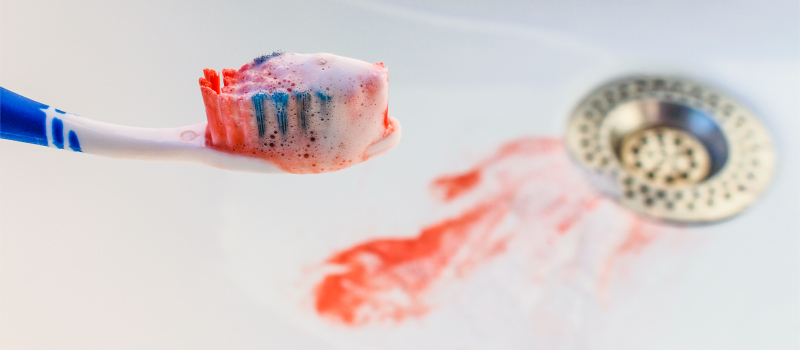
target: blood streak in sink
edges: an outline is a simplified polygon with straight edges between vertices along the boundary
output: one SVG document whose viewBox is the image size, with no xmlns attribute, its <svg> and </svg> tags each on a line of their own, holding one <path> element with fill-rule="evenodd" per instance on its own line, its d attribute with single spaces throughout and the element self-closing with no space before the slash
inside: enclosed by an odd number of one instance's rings
<svg viewBox="0 0 800 350">
<path fill-rule="evenodd" d="M 415 237 L 394 238 L 389 232 L 385 237 L 358 243 L 333 254 L 323 264 L 334 268 L 318 282 L 314 291 L 315 310 L 321 317 L 350 326 L 358 326 L 373 322 L 399 322 L 423 316 L 435 308 L 428 296 L 439 287 L 457 280 L 468 279 L 473 272 L 490 264 L 493 260 L 512 255 L 525 261 L 524 273 L 531 283 L 539 283 L 556 274 L 588 277 L 598 291 L 607 286 L 621 257 L 638 255 L 659 238 L 660 226 L 637 218 L 592 190 L 569 158 L 560 139 L 529 137 L 505 144 L 495 154 L 462 173 L 441 176 L 432 181 L 432 191 L 442 205 L 461 209 L 460 213 L 423 226 Z M 620 227 L 611 224 L 628 223 Z"/>
</svg>

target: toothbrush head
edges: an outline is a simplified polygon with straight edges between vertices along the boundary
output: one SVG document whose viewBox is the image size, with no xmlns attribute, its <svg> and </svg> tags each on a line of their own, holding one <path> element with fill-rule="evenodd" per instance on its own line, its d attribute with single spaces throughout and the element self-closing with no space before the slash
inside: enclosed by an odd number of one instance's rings
<svg viewBox="0 0 800 350">
<path fill-rule="evenodd" d="M 330 172 L 344 169 L 386 152 L 397 144 L 400 138 L 400 123 L 388 115 L 388 71 L 382 63 L 371 64 L 366 62 L 325 53 L 303 54 L 275 52 L 269 55 L 260 56 L 237 70 L 222 69 L 222 87 L 216 70 L 206 69 L 200 83 L 208 120 L 206 131 L 206 146 L 217 151 L 258 158 L 286 172 L 300 174 Z"/>
</svg>

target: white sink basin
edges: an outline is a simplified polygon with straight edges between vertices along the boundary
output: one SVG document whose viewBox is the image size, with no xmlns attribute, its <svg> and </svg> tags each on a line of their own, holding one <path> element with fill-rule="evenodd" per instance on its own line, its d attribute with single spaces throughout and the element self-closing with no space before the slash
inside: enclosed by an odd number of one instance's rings
<svg viewBox="0 0 800 350">
<path fill-rule="evenodd" d="M 375 1 L 370 0 L 234 2 L 222 4 L 146 1 L 112 5 L 97 1 L 58 4 L 5 0 L 1 17 L 0 74 L 4 88 L 73 113 L 107 122 L 146 127 L 170 127 L 200 122 L 205 116 L 197 79 L 205 68 L 237 68 L 251 58 L 278 49 L 290 52 L 328 52 L 386 64 L 391 74 L 390 113 L 404 125 L 401 145 L 379 158 L 337 173 L 309 176 L 274 176 L 227 172 L 197 165 L 121 161 L 3 141 L 0 146 L 0 342 L 2 349 L 172 348 L 387 349 L 786 349 L 798 347 L 800 279 L 798 202 L 800 106 L 800 12 L 796 1 L 775 1 L 770 4 L 673 1 L 583 3 L 576 1 L 545 2 Z M 753 207 L 726 222 L 678 229 L 642 220 L 593 193 L 557 145 L 574 104 L 593 87 L 622 75 L 641 72 L 679 73 L 707 81 L 734 94 L 756 111 L 773 135 L 778 155 L 776 177 L 767 192 Z M 449 202 L 431 188 L 434 179 L 475 169 L 482 170 L 478 187 Z M 548 152 L 527 151 L 491 162 L 502 147 L 521 137 L 526 148 L 556 142 Z M 447 242 L 429 243 L 434 231 L 471 218 L 463 237 L 446 233 Z M 326 276 L 347 276 L 339 292 L 322 291 Z M 363 280 L 356 276 L 358 268 L 373 268 Z"/>
</svg>

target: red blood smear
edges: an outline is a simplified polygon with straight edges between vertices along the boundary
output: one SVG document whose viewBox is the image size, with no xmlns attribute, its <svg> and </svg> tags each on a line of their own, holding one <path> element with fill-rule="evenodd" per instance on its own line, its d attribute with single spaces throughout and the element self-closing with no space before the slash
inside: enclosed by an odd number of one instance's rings
<svg viewBox="0 0 800 350">
<path fill-rule="evenodd" d="M 638 253 L 645 247 L 651 243 L 654 237 L 653 235 L 648 235 L 645 231 L 645 224 L 644 220 L 638 217 L 633 217 L 628 236 L 626 238 L 620 245 L 617 250 L 617 252 L 623 254 Z"/>
<path fill-rule="evenodd" d="M 634 215 L 630 215 L 627 233 L 623 240 L 617 245 L 615 250 L 608 256 L 601 272 L 600 285 L 604 287 L 610 283 L 612 273 L 617 261 L 625 257 L 641 253 L 643 249 L 652 244 L 656 237 L 658 237 L 664 227 L 647 221 L 640 217 Z"/>
<path fill-rule="evenodd" d="M 480 163 L 471 170 L 461 174 L 441 176 L 433 181 L 433 190 L 441 194 L 443 200 L 449 201 L 467 193 L 478 185 L 481 179 L 481 172 L 486 169 L 508 158 L 516 156 L 535 157 L 561 151 L 563 151 L 560 139 L 556 138 L 543 138 L 525 138 L 508 143 L 503 146 L 490 158 Z"/>
<path fill-rule="evenodd" d="M 555 138 L 525 138 L 505 144 L 495 154 L 464 173 L 439 177 L 432 182 L 432 188 L 447 205 L 458 199 L 473 201 L 461 215 L 445 219 L 426 228 L 417 237 L 400 239 L 377 239 L 358 244 L 334 255 L 325 263 L 343 270 L 325 276 L 315 289 L 316 311 L 321 315 L 353 327 L 374 321 L 399 321 L 424 315 L 431 307 L 424 302 L 426 294 L 446 280 L 444 271 L 451 269 L 454 273 L 448 276 L 467 277 L 481 265 L 506 252 L 511 244 L 539 244 L 543 247 L 532 247 L 534 254 L 548 254 L 547 250 L 562 242 L 562 237 L 578 234 L 582 237 L 603 237 L 609 241 L 621 235 L 606 235 L 605 228 L 586 224 L 601 204 L 613 205 L 609 200 L 594 192 L 569 158 L 560 140 Z M 643 225 L 655 226 L 617 208 L 607 220 L 634 220 L 621 240 L 595 268 L 602 270 L 597 285 L 605 285 L 617 255 L 638 253 L 652 242 L 653 237 L 642 230 Z M 514 213 L 521 225 L 506 233 L 500 231 L 501 224 Z M 523 232 L 529 236 L 515 237 L 511 232 Z M 543 235 L 546 239 L 542 241 L 531 235 Z M 525 204 L 516 209 L 517 202 Z"/>
<path fill-rule="evenodd" d="M 391 123 L 389 119 L 388 110 L 388 105 L 384 113 L 384 127 L 385 127 L 387 131 L 392 129 L 392 127 Z M 387 134 L 390 133 L 392 132 L 387 132 Z"/>
<path fill-rule="evenodd" d="M 368 241 L 336 254 L 327 260 L 328 264 L 340 266 L 345 271 L 328 275 L 316 288 L 316 309 L 318 313 L 349 325 L 359 325 L 371 320 L 393 319 L 398 322 L 409 316 L 422 315 L 428 310 L 421 296 L 441 274 L 470 237 L 481 232 L 493 230 L 510 209 L 508 199 L 503 197 L 479 205 L 457 217 L 448 219 L 424 229 L 415 238 L 390 238 Z M 492 246 L 495 251 L 501 248 Z"/>
<path fill-rule="evenodd" d="M 587 197 L 580 206 L 576 207 L 577 210 L 573 211 L 557 225 L 556 229 L 558 233 L 563 234 L 567 233 L 583 216 L 587 212 L 593 211 L 601 201 L 602 197 L 598 195 Z"/>
<path fill-rule="evenodd" d="M 445 176 L 435 179 L 433 183 L 434 189 L 442 192 L 441 196 L 445 201 L 449 201 L 467 192 L 479 184 L 481 177 L 480 168 L 459 175 Z"/>
</svg>

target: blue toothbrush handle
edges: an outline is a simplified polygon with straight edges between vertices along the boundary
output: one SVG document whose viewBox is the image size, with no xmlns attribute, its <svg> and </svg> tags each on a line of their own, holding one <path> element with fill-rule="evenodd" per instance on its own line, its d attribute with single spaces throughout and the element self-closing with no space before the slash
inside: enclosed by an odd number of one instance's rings
<svg viewBox="0 0 800 350">
<path fill-rule="evenodd" d="M 113 157 L 161 160 L 183 160 L 198 156 L 202 157 L 206 152 L 204 139 L 205 123 L 178 128 L 160 129 L 141 128 L 113 125 L 92 120 L 59 110 L 35 101 L 0 87 L 0 138 L 43 146 Z M 186 131 L 195 136 L 186 139 Z"/>
<path fill-rule="evenodd" d="M 48 106 L 19 95 L 4 88 L 0 87 L 0 138 L 45 146 L 49 146 L 46 123 L 47 119 L 47 114 L 43 111 L 49 108 Z M 63 133 L 61 143 L 63 146 Z"/>
<path fill-rule="evenodd" d="M 258 158 L 241 156 L 219 151 L 206 147 L 207 122 L 182 127 L 159 129 L 132 127 L 109 124 L 67 113 L 27 98 L 0 87 L 0 139 L 4 139 L 55 148 L 110 157 L 145 160 L 196 162 L 225 169 L 270 173 L 283 173 L 284 171 L 270 163 Z"/>
</svg>

